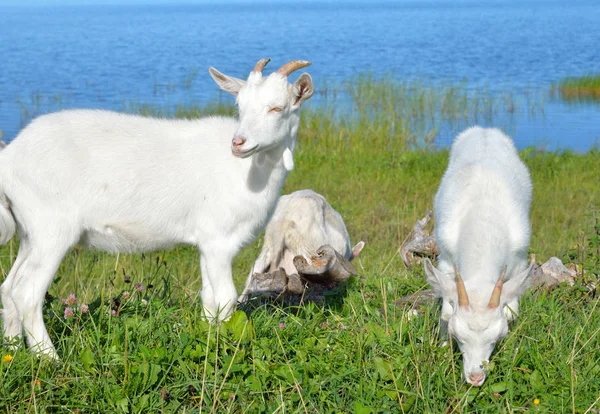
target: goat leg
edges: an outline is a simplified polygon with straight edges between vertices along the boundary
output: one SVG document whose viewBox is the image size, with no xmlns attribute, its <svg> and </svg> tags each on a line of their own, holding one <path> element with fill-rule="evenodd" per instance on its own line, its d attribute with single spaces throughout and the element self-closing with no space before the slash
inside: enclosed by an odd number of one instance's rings
<svg viewBox="0 0 600 414">
<path fill-rule="evenodd" d="M 310 264 L 303 256 L 297 256 L 293 259 L 294 265 L 301 276 L 310 282 L 324 284 L 337 284 L 347 280 L 350 276 L 358 274 L 356 268 L 345 258 L 329 245 L 323 245 L 318 249 L 316 254 L 310 258 Z"/>
<path fill-rule="evenodd" d="M 265 294 L 275 293 L 278 294 L 286 290 L 288 279 L 284 270 L 280 268 L 272 272 L 264 273 L 254 273 L 248 289 L 248 297 L 258 296 Z"/>
<path fill-rule="evenodd" d="M 401 246 L 401 256 L 404 263 L 407 268 L 411 268 L 415 262 L 420 264 L 420 257 L 415 258 L 413 255 L 434 257 L 440 253 L 436 242 L 435 237 L 429 235 L 429 232 L 425 230 L 425 228 L 432 218 L 432 214 L 431 210 L 427 210 L 426 215 L 416 223 L 412 230 L 410 239 Z"/>
</svg>

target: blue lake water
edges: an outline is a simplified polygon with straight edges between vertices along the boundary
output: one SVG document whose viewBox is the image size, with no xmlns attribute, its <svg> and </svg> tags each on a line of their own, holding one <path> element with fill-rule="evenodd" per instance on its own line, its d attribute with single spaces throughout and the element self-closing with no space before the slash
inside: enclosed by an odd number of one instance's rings
<svg viewBox="0 0 600 414">
<path fill-rule="evenodd" d="M 483 89 L 511 94 L 517 99 L 531 93 L 544 95 L 552 83 L 564 77 L 600 73 L 600 1 L 577 1 L 512 0 L 500 1 L 400 0 L 386 3 L 367 2 L 279 2 L 271 4 L 245 5 L 62 6 L 0 7 L 0 126 L 7 140 L 13 139 L 30 115 L 60 108 L 83 107 L 124 110 L 130 102 L 167 106 L 183 103 L 205 103 L 218 98 L 218 91 L 206 69 L 211 65 L 228 74 L 245 78 L 258 58 L 271 57 L 273 68 L 292 59 L 310 59 L 314 64 L 307 69 L 317 85 L 345 80 L 363 71 L 402 79 L 419 79 L 443 85 L 462 83 L 473 90 Z M 584 104 L 570 105 L 548 97 L 532 116 L 526 105 L 509 117 L 500 115 L 490 123 L 507 129 L 521 148 L 532 145 L 543 148 L 583 151 L 600 144 L 600 105 Z M 439 136 L 439 145 L 447 145 L 452 136 Z"/>
</svg>

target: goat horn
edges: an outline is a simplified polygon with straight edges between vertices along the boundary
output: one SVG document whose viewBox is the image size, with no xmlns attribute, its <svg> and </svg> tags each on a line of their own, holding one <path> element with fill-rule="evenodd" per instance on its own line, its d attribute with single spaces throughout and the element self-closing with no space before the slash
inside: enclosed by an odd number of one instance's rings
<svg viewBox="0 0 600 414">
<path fill-rule="evenodd" d="M 288 76 L 293 72 L 297 70 L 308 66 L 311 65 L 311 62 L 302 60 L 295 60 L 287 63 L 280 68 L 277 72 L 285 76 Z"/>
<path fill-rule="evenodd" d="M 498 280 L 495 285 L 487 308 L 494 309 L 500 305 L 500 301 L 503 284 L 503 280 L 507 270 L 507 265 L 505 265 L 501 274 Z"/>
<path fill-rule="evenodd" d="M 455 276 L 457 288 L 458 297 L 458 301 L 459 307 L 468 308 L 469 306 L 469 301 L 466 289 L 464 283 L 455 264 L 454 266 Z"/>
<path fill-rule="evenodd" d="M 253 72 L 255 72 L 262 73 L 262 72 L 264 68 L 270 61 L 270 59 L 268 58 L 263 58 L 257 62 L 253 70 Z"/>
</svg>

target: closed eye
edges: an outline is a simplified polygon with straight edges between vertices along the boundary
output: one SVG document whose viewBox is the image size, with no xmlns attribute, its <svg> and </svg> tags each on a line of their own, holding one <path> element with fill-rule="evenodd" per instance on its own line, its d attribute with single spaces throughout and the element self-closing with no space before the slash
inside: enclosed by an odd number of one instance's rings
<svg viewBox="0 0 600 414">
<path fill-rule="evenodd" d="M 283 110 L 283 108 L 279 107 L 273 107 L 269 109 L 269 113 L 281 113 Z"/>
</svg>

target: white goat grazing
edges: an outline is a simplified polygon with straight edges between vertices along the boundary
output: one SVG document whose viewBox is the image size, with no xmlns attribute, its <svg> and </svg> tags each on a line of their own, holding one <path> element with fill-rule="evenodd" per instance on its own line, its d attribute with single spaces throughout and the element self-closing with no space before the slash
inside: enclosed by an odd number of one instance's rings
<svg viewBox="0 0 600 414">
<path fill-rule="evenodd" d="M 76 243 L 113 252 L 138 252 L 166 248 L 182 243 L 197 245 L 200 254 L 202 282 L 201 299 L 208 318 L 226 319 L 237 304 L 237 294 L 232 278 L 231 261 L 243 246 L 252 241 L 268 222 L 288 173 L 293 167 L 293 155 L 299 124 L 299 108 L 313 93 L 313 84 L 309 74 L 303 74 L 291 86 L 286 78 L 291 72 L 309 65 L 307 61 L 292 61 L 268 76 L 261 74 L 269 59 L 261 59 L 245 81 L 224 75 L 210 67 L 210 73 L 221 89 L 236 95 L 240 119 L 214 116 L 196 120 L 163 120 L 103 111 L 77 110 L 60 112 L 35 119 L 0 155 L 0 243 L 6 243 L 18 228 L 21 242 L 17 258 L 1 288 L 5 338 L 20 337 L 24 328 L 30 347 L 55 358 L 56 353 L 42 320 L 43 298 L 65 253 Z"/>
<path fill-rule="evenodd" d="M 288 275 L 299 274 L 292 260 L 298 255 L 302 256 L 310 263 L 311 258 L 322 245 L 330 245 L 345 258 L 350 260 L 359 255 L 364 246 L 364 241 L 359 242 L 351 249 L 350 238 L 341 215 L 333 209 L 323 196 L 311 190 L 300 190 L 288 195 L 280 197 L 275 211 L 266 229 L 263 247 L 249 275 L 244 291 L 240 297 L 240 301 L 247 299 L 248 290 L 253 274 L 276 270 L 282 267 Z"/>
<path fill-rule="evenodd" d="M 497 342 L 508 334 L 508 322 L 517 314 L 519 297 L 527 287 L 531 267 L 527 267 L 527 252 L 530 236 L 529 214 L 532 195 L 532 186 L 529 172 L 520 159 L 511 139 L 498 130 L 473 127 L 460 134 L 453 143 L 449 164 L 435 198 L 434 208 L 435 234 L 440 252 L 438 271 L 427 258 L 424 265 L 428 281 L 437 295 L 443 298 L 441 324 L 457 342 L 463 354 L 463 373 L 466 381 L 478 387 L 485 381 L 486 364 Z"/>
</svg>

